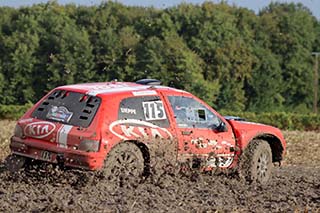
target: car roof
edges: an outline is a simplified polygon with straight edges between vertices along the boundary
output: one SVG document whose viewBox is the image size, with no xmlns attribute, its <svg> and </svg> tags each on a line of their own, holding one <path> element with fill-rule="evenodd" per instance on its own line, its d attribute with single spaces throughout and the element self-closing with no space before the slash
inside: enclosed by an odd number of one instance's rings
<svg viewBox="0 0 320 213">
<path fill-rule="evenodd" d="M 135 95 L 156 95 L 158 90 L 184 93 L 188 93 L 188 92 L 170 87 L 157 85 L 143 85 L 135 83 L 129 82 L 119 82 L 113 81 L 111 82 L 102 82 L 88 83 L 68 85 L 58 87 L 57 89 L 79 92 L 94 96 L 101 96 L 113 94 L 118 93 L 132 92 L 134 96 Z"/>
</svg>

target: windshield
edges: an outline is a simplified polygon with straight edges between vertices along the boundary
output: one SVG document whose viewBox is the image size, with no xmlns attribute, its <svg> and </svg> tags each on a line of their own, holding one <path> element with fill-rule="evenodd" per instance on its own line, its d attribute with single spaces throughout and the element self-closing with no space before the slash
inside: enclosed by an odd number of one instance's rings
<svg viewBox="0 0 320 213">
<path fill-rule="evenodd" d="M 44 100 L 38 106 L 33 112 L 31 117 L 36 118 L 43 120 L 52 121 L 73 125 L 73 126 L 88 127 L 91 123 L 101 103 L 101 99 L 97 97 L 88 95 L 81 93 L 74 92 L 63 90 L 55 90 Z"/>
</svg>

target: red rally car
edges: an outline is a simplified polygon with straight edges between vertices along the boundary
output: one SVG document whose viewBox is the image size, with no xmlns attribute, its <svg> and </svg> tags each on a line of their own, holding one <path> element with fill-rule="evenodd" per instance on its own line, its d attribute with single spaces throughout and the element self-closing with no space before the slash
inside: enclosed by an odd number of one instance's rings
<svg viewBox="0 0 320 213">
<path fill-rule="evenodd" d="M 282 161 L 286 147 L 286 143 L 282 134 L 277 128 L 261 124 L 248 122 L 232 117 L 223 117 L 204 102 L 188 92 L 160 85 L 159 81 L 152 79 L 143 79 L 135 83 L 127 82 L 112 82 L 90 83 L 61 86 L 54 89 L 47 94 L 18 120 L 10 146 L 12 153 L 7 159 L 7 166 L 12 171 L 18 170 L 25 164 L 26 160 L 35 159 L 72 167 L 78 167 L 93 170 L 124 168 L 128 170 L 135 170 L 137 175 L 146 174 L 151 161 L 150 148 L 153 141 L 174 141 L 175 146 L 174 157 L 178 163 L 190 164 L 190 168 L 209 170 L 218 167 L 228 169 L 241 169 L 246 179 L 263 183 L 268 181 L 274 163 Z"/>
</svg>

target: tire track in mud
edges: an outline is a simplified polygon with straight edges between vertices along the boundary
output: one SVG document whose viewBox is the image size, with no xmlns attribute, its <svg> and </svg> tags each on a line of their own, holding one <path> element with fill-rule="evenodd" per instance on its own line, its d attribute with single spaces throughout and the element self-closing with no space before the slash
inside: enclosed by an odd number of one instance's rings
<svg viewBox="0 0 320 213">
<path fill-rule="evenodd" d="M 108 184 L 100 173 L 77 170 L 62 170 L 51 166 L 36 168 L 30 168 L 15 174 L 9 173 L 1 163 L 0 170 L 0 212 L 38 212 L 45 211 L 68 212 L 139 212 L 143 211 L 164 212 L 172 212 L 233 211 L 260 212 L 271 211 L 275 212 L 282 211 L 307 210 L 320 211 L 320 168 L 311 168 L 287 165 L 280 168 L 275 168 L 272 180 L 266 185 L 247 184 L 237 177 L 224 174 L 195 174 L 176 175 L 164 173 L 161 177 L 147 179 L 135 189 L 118 188 L 118 190 L 110 191 Z"/>
</svg>

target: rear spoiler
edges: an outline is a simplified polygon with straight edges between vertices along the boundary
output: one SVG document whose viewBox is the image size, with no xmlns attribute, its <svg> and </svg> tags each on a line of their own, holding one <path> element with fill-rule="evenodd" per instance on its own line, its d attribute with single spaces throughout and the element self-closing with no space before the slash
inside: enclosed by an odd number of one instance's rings
<svg viewBox="0 0 320 213">
<path fill-rule="evenodd" d="M 246 121 L 246 119 L 240 117 L 234 116 L 225 116 L 223 117 L 227 120 L 243 121 Z"/>
</svg>

